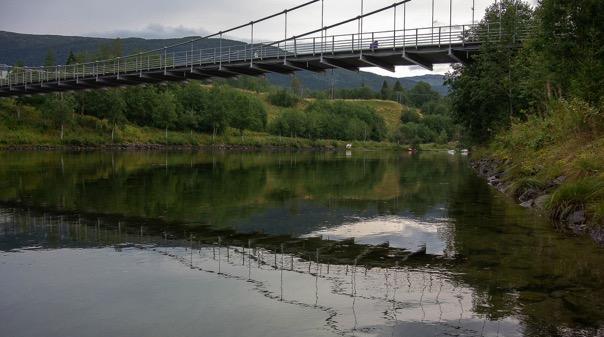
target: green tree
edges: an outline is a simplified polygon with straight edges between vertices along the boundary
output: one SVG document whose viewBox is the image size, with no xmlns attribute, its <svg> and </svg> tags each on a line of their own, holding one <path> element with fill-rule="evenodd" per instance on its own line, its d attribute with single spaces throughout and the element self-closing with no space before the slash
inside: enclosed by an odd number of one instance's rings
<svg viewBox="0 0 604 337">
<path fill-rule="evenodd" d="M 393 97 L 390 98 L 401 104 L 406 104 L 408 100 L 406 91 L 402 85 L 399 80 L 397 80 L 393 88 Z"/>
<path fill-rule="evenodd" d="M 72 119 L 75 108 L 75 102 L 72 96 L 61 93 L 62 94 L 53 95 L 46 99 L 43 109 L 49 114 L 51 118 L 60 129 L 60 139 L 63 140 L 64 138 L 64 130 L 65 124 L 69 123 Z"/>
<path fill-rule="evenodd" d="M 126 120 L 125 114 L 127 107 L 124 97 L 119 89 L 111 89 L 113 90 L 99 91 L 93 91 L 81 94 L 78 98 L 78 103 L 80 104 L 80 108 L 85 114 L 94 116 L 101 119 L 105 119 L 111 124 L 111 135 L 112 141 L 114 141 L 116 128 L 121 126 Z"/>
<path fill-rule="evenodd" d="M 406 144 L 410 145 L 415 148 L 417 148 L 419 144 L 432 142 L 437 138 L 437 134 L 426 126 L 422 124 L 416 123 L 406 123 L 401 126 L 396 136 L 397 141 L 401 144 Z"/>
<path fill-rule="evenodd" d="M 578 97 L 592 104 L 598 104 L 604 95 L 604 50 L 602 46 L 604 42 L 604 3 L 599 0 L 542 0 L 536 12 L 538 26 L 537 35 L 530 46 L 533 57 L 530 68 L 544 70 L 536 72 L 532 77 L 533 83 L 546 92 L 547 98 L 558 97 Z"/>
<path fill-rule="evenodd" d="M 143 126 L 153 125 L 153 118 L 152 114 L 155 107 L 154 103 L 159 99 L 155 96 L 159 95 L 157 88 L 153 86 L 136 86 L 125 89 L 123 93 L 124 100 L 126 104 L 126 112 L 125 110 L 126 117 L 129 121 L 138 125 Z"/>
<path fill-rule="evenodd" d="M 516 32 L 525 30 L 531 25 L 533 13 L 529 5 L 519 0 L 503 0 L 498 4 L 493 4 L 487 10 L 484 18 L 476 29 L 471 34 L 499 27 L 501 20 L 501 39 L 493 40 L 492 36 L 477 35 L 482 41 L 480 53 L 473 57 L 473 61 L 466 65 L 453 65 L 453 71 L 447 74 L 446 82 L 450 89 L 450 100 L 455 120 L 463 125 L 470 139 L 476 142 L 483 142 L 491 138 L 495 132 L 510 125 L 511 119 L 515 116 L 519 116 L 527 101 L 517 84 L 524 73 L 521 67 L 514 67 L 514 61 L 518 52 L 517 48 L 511 48 L 515 44 Z"/>
<path fill-rule="evenodd" d="M 421 120 L 422 116 L 420 112 L 417 109 L 413 108 L 406 108 L 401 114 L 401 122 L 404 123 L 417 123 Z"/>
<path fill-rule="evenodd" d="M 111 139 L 113 143 L 115 139 L 115 134 L 116 128 L 121 127 L 126 121 L 125 113 L 127 105 L 120 91 L 118 90 L 110 90 L 106 95 L 106 102 L 112 106 L 104 113 L 104 117 L 108 119 L 111 124 L 112 129 L 111 134 Z"/>
<path fill-rule="evenodd" d="M 210 91 L 210 95 L 211 99 L 208 106 L 208 110 L 204 114 L 202 118 L 202 122 L 212 132 L 213 140 L 217 134 L 222 134 L 228 126 L 228 119 L 230 103 L 229 104 L 230 96 L 230 90 L 221 86 L 213 87 Z"/>
<path fill-rule="evenodd" d="M 174 94 L 168 91 L 164 91 L 155 96 L 153 103 L 154 108 L 152 112 L 152 118 L 154 126 L 165 130 L 165 139 L 166 145 L 168 142 L 168 130 L 173 127 L 177 120 L 177 103 Z"/>
<path fill-rule="evenodd" d="M 239 130 L 242 141 L 243 141 L 244 129 L 259 131 L 263 130 L 266 123 L 266 112 L 262 103 L 257 98 L 248 96 L 242 93 L 232 92 L 231 95 L 231 106 L 229 110 L 229 125 Z"/>
<path fill-rule="evenodd" d="M 50 49 L 48 49 L 45 57 L 44 64 L 45 67 L 51 67 L 56 65 L 56 57 L 54 51 Z"/>
<path fill-rule="evenodd" d="M 384 80 L 381 88 L 380 91 L 381 98 L 385 100 L 390 99 L 391 95 L 392 97 L 392 92 L 388 85 L 387 81 Z"/>
<path fill-rule="evenodd" d="M 440 97 L 440 95 L 432 89 L 432 87 L 428 83 L 421 81 L 414 86 L 408 93 L 410 104 L 415 107 L 421 107 L 425 104 L 431 101 L 438 100 Z"/>
<path fill-rule="evenodd" d="M 454 124 L 451 118 L 447 116 L 441 115 L 427 115 L 421 120 L 421 124 L 424 125 L 437 134 L 441 135 L 444 133 L 446 140 L 450 139 L 453 135 L 454 129 Z"/>
<path fill-rule="evenodd" d="M 403 92 L 404 90 L 404 89 L 401 83 L 400 84 L 400 80 L 397 80 L 395 83 L 394 88 L 393 86 L 393 91 L 398 92 Z"/>
<path fill-rule="evenodd" d="M 299 97 L 284 89 L 282 89 L 270 93 L 268 96 L 268 99 L 271 104 L 282 107 L 294 107 L 300 101 Z"/>
<path fill-rule="evenodd" d="M 449 109 L 448 105 L 445 101 L 444 99 L 440 99 L 436 100 L 430 101 L 421 106 L 421 110 L 427 115 L 448 115 L 449 113 Z"/>
<path fill-rule="evenodd" d="M 68 65 L 70 65 L 78 63 L 78 61 L 75 55 L 71 49 L 68 56 L 68 57 L 65 64 Z"/>
<path fill-rule="evenodd" d="M 303 95 L 303 91 L 302 84 L 298 78 L 298 77 L 294 75 L 292 79 L 291 86 L 292 92 L 296 95 L 302 97 Z"/>
</svg>

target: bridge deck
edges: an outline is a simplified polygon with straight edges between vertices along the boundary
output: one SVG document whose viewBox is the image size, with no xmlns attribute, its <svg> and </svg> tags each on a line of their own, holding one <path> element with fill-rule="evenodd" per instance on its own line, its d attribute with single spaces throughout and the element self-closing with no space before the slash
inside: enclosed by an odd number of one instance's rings
<svg viewBox="0 0 604 337">
<path fill-rule="evenodd" d="M 503 37 L 499 27 L 489 27 L 480 31 L 471 25 L 363 33 L 294 39 L 277 43 L 245 44 L 215 48 L 195 49 L 193 44 L 169 51 L 167 49 L 101 61 L 55 67 L 19 68 L 8 67 L 0 72 L 0 97 L 17 96 L 64 91 L 72 91 L 174 81 L 220 77 L 225 78 L 243 75 L 257 76 L 272 72 L 286 74 L 304 70 L 319 72 L 329 69 L 340 68 L 354 71 L 364 67 L 379 67 L 393 72 L 396 66 L 420 66 L 431 70 L 434 64 L 466 62 L 470 60 L 470 55 L 478 51 L 483 40 L 497 41 Z M 520 42 L 529 32 L 519 32 L 515 39 Z"/>
</svg>

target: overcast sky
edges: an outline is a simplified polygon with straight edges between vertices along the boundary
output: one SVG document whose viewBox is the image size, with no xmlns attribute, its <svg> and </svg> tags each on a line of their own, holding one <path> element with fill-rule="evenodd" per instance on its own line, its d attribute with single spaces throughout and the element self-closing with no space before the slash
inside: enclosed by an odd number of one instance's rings
<svg viewBox="0 0 604 337">
<path fill-rule="evenodd" d="M 24 33 L 111 37 L 133 37 L 158 38 L 192 36 L 223 30 L 297 5 L 308 0 L 109 0 L 98 1 L 90 0 L 3 0 L 0 9 L 0 30 Z M 288 37 L 321 27 L 320 2 L 288 15 Z M 361 0 L 325 0 L 325 24 L 335 23 L 360 14 Z M 412 0 L 407 6 L 407 28 L 429 27 L 431 23 L 431 0 Z M 256 39 L 269 41 L 283 38 L 284 21 L 282 17 L 255 26 Z M 392 9 L 373 18 L 367 18 L 364 23 L 364 31 L 392 30 L 394 18 Z M 472 23 L 472 0 L 453 0 L 453 24 Z M 449 0 L 435 0 L 435 25 L 444 25 L 449 23 Z M 394 0 L 364 0 L 365 13 L 392 4 Z M 401 77 L 425 74 L 425 70 L 414 67 L 399 67 L 395 76 Z M 475 0 L 476 19 L 481 18 L 485 8 L 495 0 Z M 250 33 L 249 29 L 231 33 L 233 38 L 249 40 Z M 330 33 L 356 32 L 357 25 L 351 24 Z M 398 12 L 397 29 L 403 26 L 402 7 Z M 439 66 L 435 71 L 441 73 L 446 72 L 448 66 Z M 371 70 L 382 74 L 393 75 L 388 72 Z"/>
</svg>

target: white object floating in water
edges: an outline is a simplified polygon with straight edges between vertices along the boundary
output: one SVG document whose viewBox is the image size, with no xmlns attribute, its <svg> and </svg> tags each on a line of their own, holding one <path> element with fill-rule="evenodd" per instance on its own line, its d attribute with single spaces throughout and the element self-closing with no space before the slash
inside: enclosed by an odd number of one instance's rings
<svg viewBox="0 0 604 337">
<path fill-rule="evenodd" d="M 352 144 L 347 144 L 346 147 L 346 149 L 350 150 L 351 148 L 352 150 Z"/>
<path fill-rule="evenodd" d="M 461 154 L 465 156 L 467 156 L 469 154 L 469 150 L 467 149 L 463 149 L 462 151 L 461 149 Z"/>
<path fill-rule="evenodd" d="M 457 152 L 454 150 L 448 150 L 448 152 L 447 150 L 448 154 L 453 155 Z"/>
</svg>

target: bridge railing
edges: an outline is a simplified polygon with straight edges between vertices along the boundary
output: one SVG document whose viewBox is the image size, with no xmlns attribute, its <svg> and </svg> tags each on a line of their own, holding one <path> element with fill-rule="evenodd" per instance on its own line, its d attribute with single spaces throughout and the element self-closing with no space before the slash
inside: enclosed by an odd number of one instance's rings
<svg viewBox="0 0 604 337">
<path fill-rule="evenodd" d="M 370 32 L 361 34 L 356 33 L 327 36 L 323 39 L 314 37 L 295 40 L 286 46 L 279 45 L 279 53 L 295 56 L 322 54 L 336 54 L 344 52 L 355 52 L 390 49 L 395 50 L 403 48 L 416 48 L 428 46 L 441 47 L 451 45 L 455 46 L 480 42 L 488 40 L 495 42 L 499 41 L 503 36 L 507 36 L 500 28 L 499 22 L 488 26 L 470 25 L 461 25 L 421 28 L 391 31 Z M 530 34 L 530 30 L 519 30 L 516 35 L 519 41 L 524 39 Z M 280 55 L 269 55 L 275 57 Z"/>
<path fill-rule="evenodd" d="M 464 25 L 418 28 L 401 30 L 332 35 L 321 37 L 292 38 L 278 43 L 266 43 L 227 45 L 214 48 L 195 49 L 193 44 L 179 50 L 171 51 L 166 48 L 160 51 L 136 54 L 109 60 L 69 65 L 49 67 L 15 67 L 5 66 L 0 69 L 0 88 L 9 88 L 13 86 L 42 85 L 46 83 L 60 84 L 63 82 L 95 79 L 102 82 L 104 77 L 143 76 L 151 72 L 162 72 L 167 73 L 175 69 L 189 68 L 193 71 L 197 67 L 216 65 L 223 66 L 248 62 L 252 64 L 268 60 L 311 57 L 341 54 L 368 53 L 390 49 L 394 51 L 432 47 L 438 48 L 500 40 L 505 35 L 499 22 L 486 25 Z M 516 32 L 514 38 L 520 41 L 528 36 L 530 28 Z"/>
</svg>

